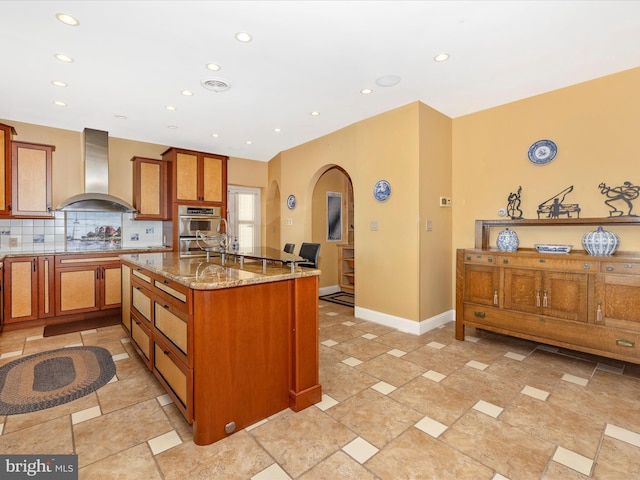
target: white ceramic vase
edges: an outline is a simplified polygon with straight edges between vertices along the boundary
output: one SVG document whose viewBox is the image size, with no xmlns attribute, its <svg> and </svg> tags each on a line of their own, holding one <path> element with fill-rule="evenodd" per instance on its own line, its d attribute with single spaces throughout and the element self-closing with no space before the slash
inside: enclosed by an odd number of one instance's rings
<svg viewBox="0 0 640 480">
<path fill-rule="evenodd" d="M 603 229 L 600 225 L 596 231 L 588 232 L 582 238 L 582 245 L 589 255 L 606 256 L 613 255 L 617 249 L 620 243 L 619 237 L 614 233 Z"/>
<path fill-rule="evenodd" d="M 517 235 L 515 231 L 506 229 L 498 234 L 497 241 L 497 246 L 500 251 L 509 252 L 515 252 L 518 248 L 519 244 L 519 240 Z"/>
</svg>

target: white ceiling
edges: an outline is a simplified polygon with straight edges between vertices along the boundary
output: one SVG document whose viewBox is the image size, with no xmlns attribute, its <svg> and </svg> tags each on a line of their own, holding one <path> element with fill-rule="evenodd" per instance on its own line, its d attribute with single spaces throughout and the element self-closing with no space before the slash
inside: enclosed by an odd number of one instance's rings
<svg viewBox="0 0 640 480">
<path fill-rule="evenodd" d="M 267 162 L 277 153 L 372 116 L 418 100 L 453 118 L 591 79 L 640 66 L 640 1 L 113 1 L 2 1 L 0 13 L 0 118 L 78 131 L 86 127 L 108 131 L 111 136 L 212 152 Z M 207 91 L 199 84 L 204 78 L 221 78 L 232 84 L 228 92 Z M 393 87 L 376 86 L 377 77 L 396 74 L 402 81 Z M 55 13 L 68 13 L 81 21 L 78 27 L 67 26 L 55 19 Z M 233 36 L 242 30 L 254 36 L 251 43 L 239 43 Z M 53 57 L 57 52 L 71 56 L 75 62 L 66 65 Z M 447 62 L 435 63 L 432 57 L 445 51 L 451 55 Z M 223 67 L 216 73 L 204 68 L 211 61 Z M 51 85 L 53 79 L 67 82 L 65 89 Z M 66 108 L 53 105 L 56 99 L 67 103 Z M 185 88 L 193 92 L 191 98 L 180 94 Z M 373 94 L 360 94 L 362 88 L 372 88 Z"/>
</svg>

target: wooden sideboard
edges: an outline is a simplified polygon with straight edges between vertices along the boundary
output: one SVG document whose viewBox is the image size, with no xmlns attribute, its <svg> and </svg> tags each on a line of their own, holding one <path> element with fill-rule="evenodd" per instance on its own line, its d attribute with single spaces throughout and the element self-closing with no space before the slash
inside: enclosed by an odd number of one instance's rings
<svg viewBox="0 0 640 480">
<path fill-rule="evenodd" d="M 520 249 L 515 252 L 504 252 L 487 248 L 490 226 L 513 227 L 524 222 L 528 225 L 589 225 L 632 224 L 639 223 L 637 218 L 611 219 L 576 219 L 556 221 L 534 220 L 506 221 L 477 221 L 476 243 L 485 248 L 458 249 L 456 255 L 456 339 L 464 340 L 466 325 L 471 327 L 640 364 L 640 253 L 619 253 L 612 256 L 592 256 L 583 251 L 574 251 L 568 254 L 542 254 L 533 249 Z"/>
</svg>

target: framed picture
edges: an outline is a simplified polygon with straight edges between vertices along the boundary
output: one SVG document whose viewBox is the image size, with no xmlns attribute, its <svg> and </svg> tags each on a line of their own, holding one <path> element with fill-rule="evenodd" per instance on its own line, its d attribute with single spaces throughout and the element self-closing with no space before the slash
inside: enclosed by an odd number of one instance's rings
<svg viewBox="0 0 640 480">
<path fill-rule="evenodd" d="M 342 194 L 338 192 L 326 192 L 327 204 L 327 241 L 342 241 Z"/>
</svg>

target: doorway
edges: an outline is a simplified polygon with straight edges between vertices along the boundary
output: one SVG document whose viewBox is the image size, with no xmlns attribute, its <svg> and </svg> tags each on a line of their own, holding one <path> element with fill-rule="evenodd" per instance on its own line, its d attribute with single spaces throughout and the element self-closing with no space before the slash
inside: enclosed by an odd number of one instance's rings
<svg viewBox="0 0 640 480">
<path fill-rule="evenodd" d="M 239 247 L 244 250 L 249 250 L 260 245 L 260 189 L 250 187 L 228 186 L 228 196 L 227 219 L 231 235 L 238 240 Z"/>
</svg>

